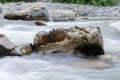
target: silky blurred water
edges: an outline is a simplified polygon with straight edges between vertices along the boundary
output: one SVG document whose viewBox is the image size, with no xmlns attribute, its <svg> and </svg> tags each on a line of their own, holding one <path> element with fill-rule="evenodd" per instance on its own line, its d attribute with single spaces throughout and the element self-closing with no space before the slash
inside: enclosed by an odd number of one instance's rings
<svg viewBox="0 0 120 80">
<path fill-rule="evenodd" d="M 18 57 L 7 57 L 0 59 L 0 80 L 114 80 L 119 80 L 120 78 L 120 61 L 118 57 L 118 59 L 108 60 L 108 61 L 93 59 L 83 59 L 76 56 L 70 55 L 55 55 L 51 54 L 47 55 L 31 54 L 33 55 Z M 49 25 L 47 26 L 36 26 L 33 21 L 19 21 L 21 20 L 15 21 L 11 21 L 3 19 L 1 15 L 0 18 L 0 32 L 8 36 L 11 41 L 17 45 L 20 45 L 26 43 L 32 43 L 34 38 L 34 35 L 39 31 L 48 31 L 52 29 L 53 28 L 66 28 L 76 26 L 84 27 L 89 26 L 99 26 L 102 32 L 104 42 L 104 46 L 106 54 L 111 55 L 119 56 L 120 52 L 120 29 L 119 24 L 120 26 L 120 21 L 118 20 L 83 20 L 75 22 L 52 22 L 46 23 Z"/>
</svg>

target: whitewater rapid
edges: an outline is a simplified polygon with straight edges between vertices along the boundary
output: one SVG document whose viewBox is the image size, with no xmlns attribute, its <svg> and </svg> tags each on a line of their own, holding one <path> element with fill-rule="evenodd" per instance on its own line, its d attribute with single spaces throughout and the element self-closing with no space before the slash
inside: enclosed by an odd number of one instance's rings
<svg viewBox="0 0 120 80">
<path fill-rule="evenodd" d="M 76 56 L 70 55 L 42 55 L 32 54 L 32 55 L 20 57 L 7 57 L 0 59 L 0 80 L 114 80 L 119 80 L 120 78 L 119 73 L 120 75 L 120 65 L 119 60 L 114 60 L 113 62 L 109 62 L 91 59 L 88 60 L 82 59 Z M 104 47 L 106 54 L 119 55 L 120 55 L 120 29 L 119 24 L 120 26 L 120 21 L 118 20 L 85 20 L 77 22 L 54 22 L 56 23 L 51 22 L 47 23 L 49 25 L 47 26 L 38 26 L 34 25 L 34 22 L 20 21 L 10 21 L 2 19 L 1 18 L 0 27 L 0 33 L 7 35 L 7 36 L 11 41 L 17 45 L 20 45 L 26 43 L 33 43 L 34 35 L 39 31 L 48 31 L 52 29 L 53 28 L 67 28 L 75 26 L 85 27 L 88 26 L 99 26 L 101 30 L 103 37 L 104 43 Z"/>
</svg>

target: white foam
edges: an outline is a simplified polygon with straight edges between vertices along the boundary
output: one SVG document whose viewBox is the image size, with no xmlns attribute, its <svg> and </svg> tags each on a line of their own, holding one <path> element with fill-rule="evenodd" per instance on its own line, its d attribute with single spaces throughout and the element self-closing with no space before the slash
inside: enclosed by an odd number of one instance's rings
<svg viewBox="0 0 120 80">
<path fill-rule="evenodd" d="M 19 57 L 6 57 L 2 59 L 0 59 L 0 80 L 94 80 L 109 80 L 114 78 L 114 79 L 118 78 L 118 80 L 119 80 L 120 65 L 116 65 L 119 67 L 108 68 L 104 70 L 102 68 L 110 67 L 111 65 L 106 62 L 104 62 L 97 60 L 90 60 L 80 59 L 78 56 L 77 58 L 74 56 L 53 56 L 51 53 L 50 56 L 44 55 L 34 55 Z M 19 25 L 13 24 L 2 26 L 1 30 L 0 28 L 0 33 L 2 33 L 8 36 L 10 39 L 11 40 L 18 45 L 19 44 L 25 43 L 28 42 L 32 42 L 34 35 L 39 31 L 48 31 L 52 29 L 52 28 L 56 28 L 59 26 L 57 25 L 64 27 L 66 24 L 66 26 L 70 25 L 70 27 L 74 25 L 82 26 L 81 25 L 97 23 L 102 22 L 100 21 L 96 21 L 92 22 L 78 22 L 74 23 L 68 22 L 69 23 L 64 22 L 48 23 L 48 26 L 43 27 L 39 26 Z M 104 36 L 106 42 L 105 43 L 105 48 L 107 48 L 110 50 L 120 50 L 119 45 L 120 47 L 120 42 L 119 40 L 109 39 L 105 37 Z M 114 27 L 117 24 L 113 23 Z M 101 69 L 96 70 L 94 70 L 98 68 L 100 68 Z M 114 33 L 110 33 L 111 36 Z M 105 28 L 104 26 L 103 30 Z"/>
<path fill-rule="evenodd" d="M 0 29 L 0 33 L 5 34 L 10 40 L 18 45 L 19 44 L 28 43 L 32 43 L 35 35 L 38 31 L 48 31 L 51 29 L 47 27 L 44 28 L 39 26 L 22 25 L 19 25 L 15 24 L 17 25 L 11 24 L 10 25 L 6 25 L 4 26 Z"/>
<path fill-rule="evenodd" d="M 111 23 L 110 26 L 111 26 L 115 29 L 120 32 L 120 21 L 116 21 L 118 22 Z"/>
<path fill-rule="evenodd" d="M 0 79 L 3 80 L 49 80 L 47 79 L 56 80 L 86 80 L 88 79 L 81 75 L 79 75 L 79 71 L 78 71 L 75 69 L 64 64 L 63 65 L 60 61 L 62 60 L 57 60 L 57 56 L 54 60 L 54 58 L 38 56 L 27 56 L 25 57 L 7 57 L 3 59 L 0 60 Z M 58 63 L 55 62 L 58 61 Z"/>
<path fill-rule="evenodd" d="M 48 22 L 47 25 L 50 26 L 76 26 L 88 24 L 101 23 L 103 21 L 96 21 L 92 22 L 94 21 L 88 22 L 84 22 L 80 21 L 82 22 Z"/>
</svg>

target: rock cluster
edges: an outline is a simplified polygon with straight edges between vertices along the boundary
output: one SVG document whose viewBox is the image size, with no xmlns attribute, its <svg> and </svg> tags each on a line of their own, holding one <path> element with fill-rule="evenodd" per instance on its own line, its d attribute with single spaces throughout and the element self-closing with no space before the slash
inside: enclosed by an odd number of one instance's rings
<svg viewBox="0 0 120 80">
<path fill-rule="evenodd" d="M 12 43 L 4 34 L 0 34 L 0 57 L 9 56 L 16 56 L 21 54 L 17 54 L 11 51 L 14 50 L 15 46 L 16 45 Z"/>
<path fill-rule="evenodd" d="M 12 20 L 33 20 L 48 21 L 54 21 L 52 20 L 57 21 L 62 21 L 75 20 L 76 19 L 76 15 L 73 11 L 67 10 L 51 10 L 47 9 L 44 5 L 43 7 L 43 4 L 39 4 L 31 7 L 27 7 L 26 9 L 19 9 L 21 10 L 7 12 L 4 16 L 4 18 Z M 22 5 L 22 4 L 23 3 L 19 4 Z"/>
<path fill-rule="evenodd" d="M 3 35 L 5 34 L 0 34 L 0 57 L 9 56 L 16 56 L 29 55 L 31 52 L 32 54 L 32 48 L 30 44 L 28 43 L 29 44 L 25 44 L 18 46 L 17 46 L 8 39 L 7 36 Z"/>
<path fill-rule="evenodd" d="M 17 19 L 24 20 L 34 20 L 51 21 L 51 20 L 58 21 L 62 21 L 75 20 L 76 18 L 76 14 L 78 18 L 79 17 L 81 16 L 88 17 L 119 17 L 120 15 L 120 6 L 101 7 L 85 5 L 71 4 L 55 3 L 40 3 L 39 1 L 40 5 L 36 4 L 39 2 L 35 2 L 29 3 L 20 2 L 18 3 L 6 3 L 2 4 L 2 9 L 1 8 L 0 6 L 0 13 L 1 11 L 2 10 L 2 14 L 6 14 L 3 16 L 8 19 L 12 19 L 19 20 Z M 47 1 L 42 1 L 45 2 Z M 44 5 L 46 6 L 43 6 Z M 45 9 L 42 9 L 43 8 Z"/>
<path fill-rule="evenodd" d="M 35 52 L 43 54 L 51 53 L 53 54 L 57 53 L 58 54 L 66 53 L 77 54 L 84 56 L 96 56 L 105 54 L 104 52 L 102 36 L 100 31 L 99 27 L 85 27 L 81 28 L 76 26 L 71 28 L 66 29 L 62 28 L 63 29 L 54 29 L 49 32 L 39 32 L 35 35 L 34 39 L 34 43 L 33 44 L 29 43 L 17 46 L 12 43 L 5 35 L 1 34 L 0 35 L 0 57 L 9 56 L 14 56 L 29 55 L 33 52 Z"/>
</svg>

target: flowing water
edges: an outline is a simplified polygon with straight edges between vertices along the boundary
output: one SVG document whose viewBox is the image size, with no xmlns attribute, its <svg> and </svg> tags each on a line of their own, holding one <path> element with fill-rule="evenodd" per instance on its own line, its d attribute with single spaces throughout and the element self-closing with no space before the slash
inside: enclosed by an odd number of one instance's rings
<svg viewBox="0 0 120 80">
<path fill-rule="evenodd" d="M 24 43 L 32 43 L 33 41 L 34 35 L 39 31 L 48 31 L 52 29 L 53 28 L 57 28 L 62 27 L 66 28 L 68 27 L 79 26 L 83 27 L 88 26 L 99 26 L 101 29 L 104 41 L 104 46 L 106 54 L 110 55 L 117 56 L 117 60 L 116 58 L 111 60 L 105 61 L 94 59 L 82 59 L 76 56 L 70 55 L 45 55 L 33 54 L 29 56 L 17 57 L 7 57 L 0 59 L 0 80 L 114 80 L 119 80 L 120 78 L 120 61 L 118 55 L 119 57 L 120 51 L 120 29 L 119 24 L 120 26 L 120 21 L 118 20 L 83 20 L 75 22 L 52 22 L 46 23 L 49 25 L 47 26 L 35 26 L 33 21 L 19 21 L 21 20 L 15 21 L 4 20 L 2 16 L 0 16 L 0 33 L 2 33 L 8 36 L 10 40 L 16 44 L 16 45 L 20 45 Z"/>
</svg>

